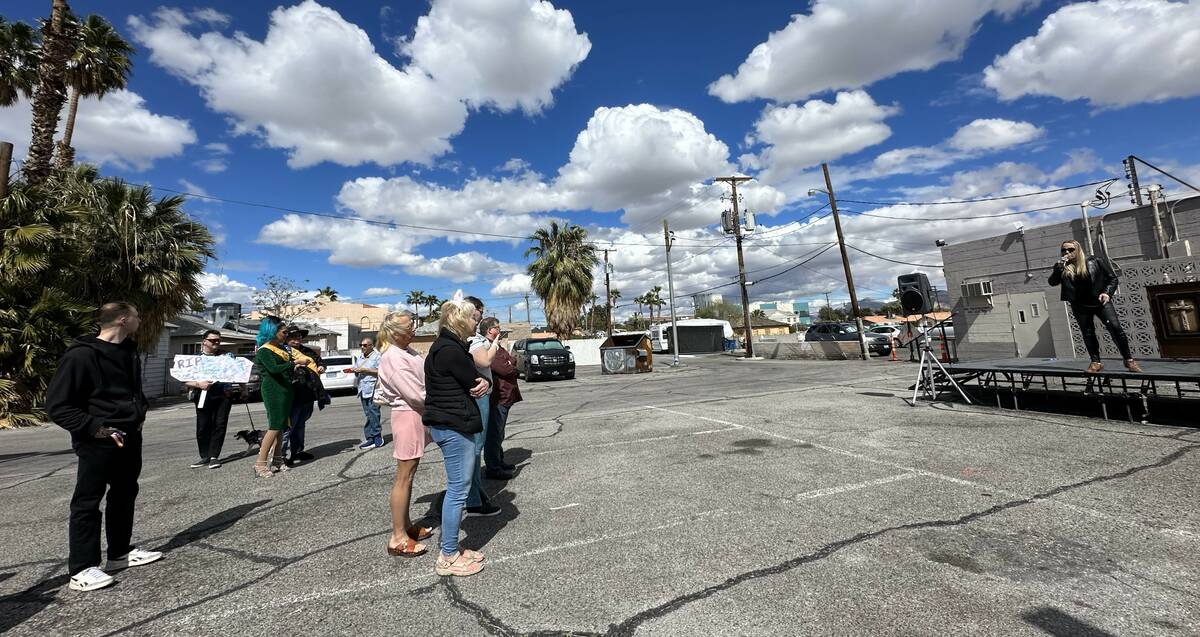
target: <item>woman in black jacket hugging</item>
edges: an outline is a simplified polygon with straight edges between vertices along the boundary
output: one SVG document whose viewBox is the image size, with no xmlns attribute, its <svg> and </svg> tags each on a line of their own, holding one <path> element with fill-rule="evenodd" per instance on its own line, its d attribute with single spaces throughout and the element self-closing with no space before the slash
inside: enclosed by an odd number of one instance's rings
<svg viewBox="0 0 1200 637">
<path fill-rule="evenodd" d="M 1061 299 L 1070 305 L 1091 360 L 1086 373 L 1097 373 L 1103 370 L 1095 327 L 1094 318 L 1100 318 L 1123 357 L 1125 366 L 1130 372 L 1141 373 L 1141 368 L 1132 357 L 1127 337 L 1121 326 L 1110 298 L 1116 293 L 1118 278 L 1107 260 L 1086 256 L 1079 241 L 1069 240 L 1061 244 L 1061 258 L 1055 264 L 1048 281 L 1051 286 L 1061 285 Z"/>
<path fill-rule="evenodd" d="M 466 341 L 476 330 L 473 305 L 465 301 L 447 301 L 440 308 L 441 331 L 425 359 L 426 400 L 422 423 L 429 428 L 432 439 L 442 451 L 447 478 L 446 493 L 442 507 L 440 549 L 435 568 L 437 575 L 468 576 L 480 572 L 484 556 L 478 552 L 459 548 L 458 538 L 461 519 L 474 471 L 475 447 L 473 436 L 482 430 L 482 419 L 475 398 L 488 392 L 490 388 L 487 380 L 480 376 L 468 351 Z"/>
</svg>

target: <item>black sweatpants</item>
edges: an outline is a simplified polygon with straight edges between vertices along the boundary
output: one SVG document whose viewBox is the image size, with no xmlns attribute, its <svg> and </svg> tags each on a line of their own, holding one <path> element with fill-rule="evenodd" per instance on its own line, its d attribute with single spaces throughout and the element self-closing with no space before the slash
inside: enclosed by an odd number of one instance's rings
<svg viewBox="0 0 1200 637">
<path fill-rule="evenodd" d="M 1121 325 L 1112 302 L 1110 302 L 1097 306 L 1071 303 L 1071 306 L 1087 350 L 1092 361 L 1100 362 L 1100 348 L 1094 319 L 1098 318 L 1108 331 L 1124 360 L 1132 359 L 1127 337 Z"/>
<path fill-rule="evenodd" d="M 69 572 L 72 576 L 87 568 L 101 565 L 101 550 L 100 529 L 102 522 L 100 503 L 107 491 L 105 514 L 107 518 L 105 526 L 109 558 L 121 557 L 130 552 L 135 503 L 141 466 L 142 442 L 140 434 L 132 433 L 125 438 L 125 446 L 121 449 L 109 440 L 85 441 L 74 449 L 79 460 L 76 484 L 70 507 L 69 534 Z"/>
<path fill-rule="evenodd" d="M 227 427 L 233 400 L 223 395 L 217 395 L 209 394 L 206 399 L 204 408 L 196 408 L 196 436 L 200 459 L 219 458 L 227 431 Z"/>
</svg>

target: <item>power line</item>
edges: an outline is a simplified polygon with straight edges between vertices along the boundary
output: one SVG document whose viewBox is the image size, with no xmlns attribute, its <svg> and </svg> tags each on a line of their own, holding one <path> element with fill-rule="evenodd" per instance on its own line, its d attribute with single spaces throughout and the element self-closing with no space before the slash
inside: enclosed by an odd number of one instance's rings
<svg viewBox="0 0 1200 637">
<path fill-rule="evenodd" d="M 930 202 L 917 202 L 897 201 L 891 202 L 858 200 L 839 198 L 839 201 L 871 205 L 894 206 L 917 206 L 965 204 L 1005 200 L 1027 197 L 1060 192 L 1098 185 L 1115 181 L 1111 178 L 1077 185 L 1039 191 L 1010 195 Z"/>
<path fill-rule="evenodd" d="M 815 259 L 825 252 L 837 245 L 836 243 L 831 243 L 807 259 L 788 268 L 778 273 L 759 279 L 753 282 L 756 284 L 778 277 L 800 267 L 802 267 L 807 263 Z"/>
<path fill-rule="evenodd" d="M 847 243 L 846 246 L 859 252 L 875 258 L 890 262 L 904 265 L 908 265 L 920 267 L 939 268 L 943 268 L 944 264 L 924 264 L 914 263 L 896 260 L 881 256 L 867 251 Z"/>
<path fill-rule="evenodd" d="M 779 263 L 752 270 L 748 270 L 747 274 L 771 269 L 785 265 L 805 258 L 820 249 L 822 252 L 830 246 L 837 244 L 834 242 L 826 242 L 821 245 L 825 248 L 817 248 L 797 257 L 786 257 L 772 251 L 768 250 L 767 251 L 787 260 Z"/>
<path fill-rule="evenodd" d="M 956 217 L 907 217 L 888 215 L 876 213 L 857 212 L 856 215 L 870 217 L 896 220 L 913 221 L 953 221 L 995 218 L 1030 214 L 1065 208 L 1072 208 L 1077 207 L 1081 204 L 1075 203 L 1072 203 L 1020 211 L 983 215 L 976 215 Z"/>
</svg>

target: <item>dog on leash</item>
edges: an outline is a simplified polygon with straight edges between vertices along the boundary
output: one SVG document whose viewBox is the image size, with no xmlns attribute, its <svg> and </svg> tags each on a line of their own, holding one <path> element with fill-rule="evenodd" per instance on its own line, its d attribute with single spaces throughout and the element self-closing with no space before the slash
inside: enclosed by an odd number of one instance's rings
<svg viewBox="0 0 1200 637">
<path fill-rule="evenodd" d="M 235 433 L 235 438 L 244 441 L 248 446 L 247 453 L 251 452 L 260 447 L 264 433 L 262 430 L 252 429 L 250 430 L 241 430 Z"/>
</svg>

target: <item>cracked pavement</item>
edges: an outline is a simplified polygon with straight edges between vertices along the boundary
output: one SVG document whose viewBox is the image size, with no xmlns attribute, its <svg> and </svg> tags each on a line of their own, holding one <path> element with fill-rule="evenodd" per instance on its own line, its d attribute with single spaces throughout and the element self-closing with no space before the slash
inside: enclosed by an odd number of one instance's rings
<svg viewBox="0 0 1200 637">
<path fill-rule="evenodd" d="M 767 361 L 748 363 L 720 357 L 685 359 L 686 367 L 647 375 L 602 377 L 596 368 L 582 368 L 576 380 L 522 385 L 527 400 L 511 410 L 506 450 L 521 471 L 513 481 L 484 483 L 504 512 L 499 517 L 466 519 L 463 543 L 487 553 L 486 568 L 475 577 L 451 580 L 433 574 L 433 553 L 414 559 L 390 557 L 384 551 L 389 521 L 387 497 L 395 470 L 389 448 L 358 452 L 361 412 L 354 396 L 340 397 L 308 425 L 309 448 L 319 459 L 268 480 L 255 480 L 234 431 L 265 420 L 261 404 L 234 408 L 221 470 L 191 469 L 194 423 L 189 405 L 156 409 L 148 419 L 135 542 L 168 553 L 160 563 L 119 573 L 117 585 L 88 594 L 65 590 L 66 520 L 75 467 L 66 433 L 54 427 L 0 433 L 0 538 L 0 632 L 15 635 L 393 635 L 570 635 L 849 634 L 1200 635 L 1200 430 L 936 403 L 910 408 L 903 401 L 912 366 L 882 361 Z M 440 454 L 432 447 L 416 473 L 413 512 L 419 520 L 444 482 Z"/>
</svg>

